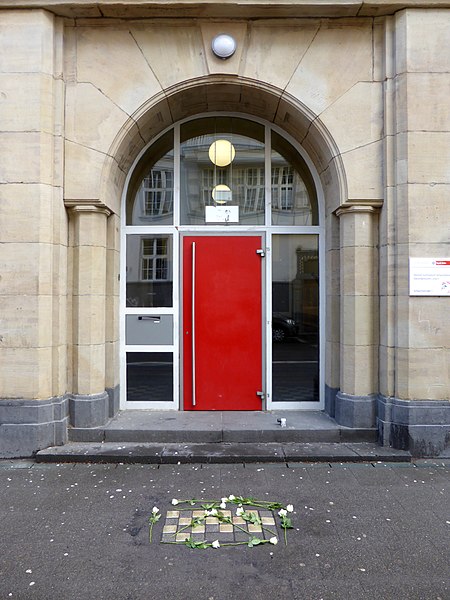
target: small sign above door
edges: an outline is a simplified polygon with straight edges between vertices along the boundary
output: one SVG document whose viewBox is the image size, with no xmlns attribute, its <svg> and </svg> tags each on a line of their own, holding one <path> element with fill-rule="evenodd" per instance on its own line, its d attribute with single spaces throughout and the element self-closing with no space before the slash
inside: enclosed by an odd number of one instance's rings
<svg viewBox="0 0 450 600">
<path fill-rule="evenodd" d="M 205 219 L 206 223 L 239 223 L 239 206 L 205 206 Z"/>
</svg>

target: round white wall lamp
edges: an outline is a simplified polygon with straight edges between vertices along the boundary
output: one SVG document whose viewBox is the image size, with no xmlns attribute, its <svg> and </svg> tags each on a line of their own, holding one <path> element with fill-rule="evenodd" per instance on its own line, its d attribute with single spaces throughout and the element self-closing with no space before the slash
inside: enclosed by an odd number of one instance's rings
<svg viewBox="0 0 450 600">
<path fill-rule="evenodd" d="M 222 59 L 226 59 L 230 57 L 235 53 L 237 45 L 236 41 L 231 35 L 225 34 L 219 34 L 213 38 L 211 46 L 214 54 L 218 57 Z"/>
</svg>

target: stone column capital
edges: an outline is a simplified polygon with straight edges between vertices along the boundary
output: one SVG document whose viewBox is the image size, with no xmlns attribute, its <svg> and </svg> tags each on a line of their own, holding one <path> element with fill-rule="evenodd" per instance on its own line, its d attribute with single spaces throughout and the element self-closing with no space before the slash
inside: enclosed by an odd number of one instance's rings
<svg viewBox="0 0 450 600">
<path fill-rule="evenodd" d="M 70 214 L 91 213 L 103 214 L 108 217 L 113 213 L 104 205 L 90 202 L 76 201 L 70 201 L 65 203 L 65 205 L 68 210 Z"/>
<path fill-rule="evenodd" d="M 349 200 L 344 203 L 333 212 L 339 217 L 346 214 L 365 213 L 370 213 L 375 214 L 379 211 L 383 204 L 383 200 Z"/>
</svg>

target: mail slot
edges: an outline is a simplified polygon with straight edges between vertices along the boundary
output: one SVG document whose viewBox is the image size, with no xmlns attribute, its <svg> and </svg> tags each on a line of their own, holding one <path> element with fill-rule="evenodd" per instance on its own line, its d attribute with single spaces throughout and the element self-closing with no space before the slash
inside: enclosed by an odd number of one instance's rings
<svg viewBox="0 0 450 600">
<path fill-rule="evenodd" d="M 126 345 L 173 345 L 173 315 L 126 315 Z"/>
</svg>

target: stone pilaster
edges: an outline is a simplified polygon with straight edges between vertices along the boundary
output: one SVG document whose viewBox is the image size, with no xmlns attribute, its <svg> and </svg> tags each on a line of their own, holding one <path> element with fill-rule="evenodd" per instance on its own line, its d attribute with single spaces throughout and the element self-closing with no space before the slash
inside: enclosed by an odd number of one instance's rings
<svg viewBox="0 0 450 600">
<path fill-rule="evenodd" d="M 378 342 L 378 267 L 377 244 L 378 233 L 377 220 L 379 202 L 362 202 L 339 208 L 336 213 L 340 220 L 340 351 L 341 357 L 340 390 L 336 398 L 335 417 L 338 423 L 351 427 L 369 428 L 375 426 L 376 397 L 378 378 L 377 374 Z"/>
<path fill-rule="evenodd" d="M 106 423 L 109 411 L 109 401 L 106 389 L 105 367 L 106 349 L 106 267 L 107 245 L 107 221 L 110 211 L 104 207 L 93 204 L 81 203 L 70 208 L 70 241 L 72 289 L 72 387 L 70 401 L 70 414 L 71 424 L 76 427 L 94 427 Z"/>
<path fill-rule="evenodd" d="M 450 58 L 448 52 L 441 52 L 450 36 L 449 9 L 407 9 L 387 18 L 385 24 L 385 133 L 385 190 L 386 208 L 380 223 L 380 319 L 380 381 L 377 424 L 380 441 L 386 445 L 409 450 L 415 456 L 437 456 L 448 447 L 450 426 L 450 391 L 449 297 L 409 296 L 409 257 L 437 258 L 450 256 L 448 225 L 450 217 L 448 198 L 450 182 L 449 161 L 450 135 L 450 113 L 448 109 L 448 92 L 450 84 Z"/>
<path fill-rule="evenodd" d="M 63 51 L 63 21 L 45 10 L 0 10 L 0 249 L 0 457 L 26 457 L 49 445 L 62 444 L 67 438 L 67 365 L 66 361 L 67 279 L 67 218 L 63 203 L 61 167 L 64 161 L 62 141 L 64 104 Z"/>
</svg>

